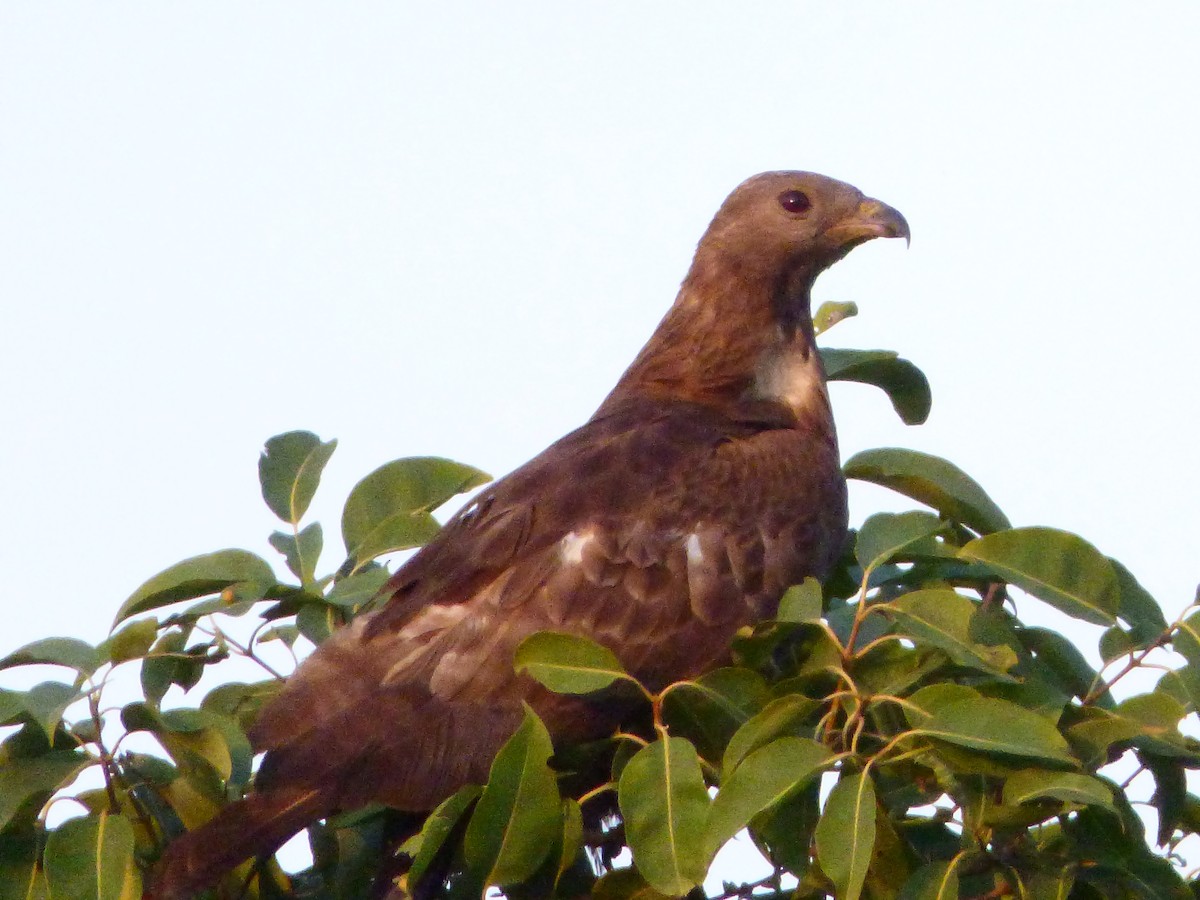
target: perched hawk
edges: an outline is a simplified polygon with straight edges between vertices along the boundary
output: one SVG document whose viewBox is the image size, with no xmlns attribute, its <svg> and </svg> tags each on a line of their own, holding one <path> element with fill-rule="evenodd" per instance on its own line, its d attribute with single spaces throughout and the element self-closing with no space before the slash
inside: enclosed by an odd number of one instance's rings
<svg viewBox="0 0 1200 900">
<path fill-rule="evenodd" d="M 653 689 L 701 673 L 724 660 L 736 629 L 772 614 L 784 589 L 810 575 L 824 576 L 841 548 L 847 523 L 846 497 L 825 381 L 810 319 L 810 291 L 819 273 L 872 237 L 909 237 L 907 222 L 897 211 L 840 182 L 809 172 L 770 172 L 748 179 L 727 198 L 702 238 L 680 293 L 652 337 L 590 420 L 478 496 L 390 578 L 386 605 L 330 637 L 304 662 L 260 716 L 250 736 L 256 751 L 267 753 L 251 794 L 170 846 L 151 896 L 185 898 L 252 854 L 270 852 L 315 819 L 375 801 L 407 811 L 428 811 L 465 783 L 485 783 L 495 753 L 521 722 L 523 700 L 533 705 L 558 743 L 599 738 L 612 732 L 617 714 L 584 698 L 553 695 L 513 669 L 514 650 L 525 637 L 545 629 L 586 636 L 614 650 L 628 671 Z"/>
</svg>

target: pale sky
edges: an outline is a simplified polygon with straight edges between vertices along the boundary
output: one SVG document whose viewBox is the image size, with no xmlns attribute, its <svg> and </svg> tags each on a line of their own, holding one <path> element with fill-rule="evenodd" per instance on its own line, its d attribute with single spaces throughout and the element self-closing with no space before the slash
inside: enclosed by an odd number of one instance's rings
<svg viewBox="0 0 1200 900">
<path fill-rule="evenodd" d="M 0 396 L 8 433 L 0 443 L 0 552 L 7 612 L 0 653 L 52 633 L 101 640 L 122 600 L 148 576 L 187 556 L 237 545 L 277 560 L 265 537 L 278 524 L 260 501 L 255 463 L 264 438 L 301 427 L 340 441 L 311 514 L 326 525 L 326 570 L 341 562 L 337 518 L 351 485 L 376 466 L 401 455 L 444 455 L 502 475 L 587 418 L 669 307 L 697 240 L 722 198 L 746 176 L 772 167 L 812 169 L 851 182 L 906 214 L 914 239 L 859 248 L 818 283 L 816 299 L 855 300 L 862 315 L 831 332 L 832 344 L 897 350 L 925 369 L 935 396 L 928 425 L 903 427 L 879 392 L 853 385 L 833 391 L 844 457 L 874 446 L 913 446 L 951 459 L 979 480 L 1015 523 L 1073 529 L 1127 565 L 1173 616 L 1191 601 L 1200 573 L 1200 416 L 1195 345 L 1200 326 L 1198 123 L 1200 6 L 1193 3 L 675 3 L 319 4 L 8 3 L 0 8 Z M 883 492 L 856 492 L 852 518 L 911 504 Z"/>
</svg>

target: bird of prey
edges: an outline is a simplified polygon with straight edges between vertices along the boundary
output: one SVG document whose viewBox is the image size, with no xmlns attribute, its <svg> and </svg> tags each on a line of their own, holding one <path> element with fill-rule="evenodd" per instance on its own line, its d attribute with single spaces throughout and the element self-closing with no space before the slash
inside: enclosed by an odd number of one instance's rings
<svg viewBox="0 0 1200 900">
<path fill-rule="evenodd" d="M 255 751 L 267 753 L 250 794 L 169 846 L 150 896 L 186 898 L 253 854 L 270 853 L 312 821 L 373 802 L 412 812 L 428 811 L 464 784 L 486 782 L 491 760 L 521 722 L 525 701 L 539 714 L 557 744 L 606 737 L 619 723 L 620 712 L 587 697 L 553 695 L 513 668 L 514 650 L 523 639 L 544 629 L 584 636 L 610 648 L 628 671 L 652 690 L 702 673 L 725 660 L 737 629 L 772 615 L 785 588 L 810 576 L 825 576 L 841 550 L 847 526 L 846 495 L 825 379 L 811 324 L 810 295 L 816 277 L 856 246 L 874 238 L 910 235 L 901 213 L 840 181 L 808 172 L 780 171 L 752 176 L 727 198 L 704 234 L 677 297 L 648 342 L 589 421 L 480 494 L 396 572 L 384 588 L 385 604 L 332 635 L 301 665 L 259 717 L 250 735 Z"/>
</svg>

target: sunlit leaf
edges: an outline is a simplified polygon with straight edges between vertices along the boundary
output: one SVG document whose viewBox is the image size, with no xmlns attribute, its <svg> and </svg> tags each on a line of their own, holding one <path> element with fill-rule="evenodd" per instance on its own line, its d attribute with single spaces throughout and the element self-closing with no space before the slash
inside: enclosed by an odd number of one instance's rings
<svg viewBox="0 0 1200 900">
<path fill-rule="evenodd" d="M 695 749 L 688 741 L 673 736 L 656 741 L 641 749 L 626 765 L 620 778 L 618 796 L 628 844 L 639 872 L 652 887 L 669 896 L 682 895 L 703 881 L 708 866 L 703 841 L 710 802 Z"/>
<path fill-rule="evenodd" d="M 1083 539 L 1071 533 L 1044 527 L 1009 529 L 971 541 L 959 551 L 962 557 L 984 563 L 1006 580 L 1072 616 L 1098 625 L 1113 625 L 1120 601 L 1120 589 L 1116 574 L 1108 559 Z"/>
<path fill-rule="evenodd" d="M 371 600 L 378 594 L 390 577 L 388 570 L 381 566 L 364 568 L 350 576 L 338 580 L 325 597 L 326 602 L 344 608 L 354 609 L 361 606 Z"/>
<path fill-rule="evenodd" d="M 874 847 L 876 834 L 876 804 L 874 786 L 870 777 L 860 772 L 839 779 L 827 799 L 815 832 L 817 853 L 822 869 L 836 887 L 838 900 L 856 900 L 861 894 Z"/>
<path fill-rule="evenodd" d="M 337 446 L 337 441 L 322 442 L 317 435 L 306 431 L 294 431 L 268 438 L 259 460 L 259 477 L 263 497 L 268 507 L 281 519 L 295 526 L 305 514 L 319 484 L 322 471 Z"/>
<path fill-rule="evenodd" d="M 25 692 L 23 698 L 24 707 L 32 719 L 41 727 L 49 742 L 53 744 L 57 729 L 67 707 L 85 695 L 68 684 L 57 682 L 42 682 Z"/>
<path fill-rule="evenodd" d="M 580 636 L 542 630 L 528 637 L 518 646 L 514 658 L 515 670 L 528 674 L 544 686 L 557 693 L 586 694 L 605 688 L 617 679 L 629 679 L 616 655 L 606 647 Z"/>
<path fill-rule="evenodd" d="M 917 366 L 892 351 L 819 348 L 829 381 L 851 381 L 877 386 L 887 394 L 896 412 L 905 423 L 911 425 L 921 424 L 927 419 L 932 403 L 930 388 L 926 377 Z"/>
<path fill-rule="evenodd" d="M 1010 528 L 1008 519 L 977 482 L 950 461 L 917 451 L 897 448 L 879 448 L 863 451 L 854 455 L 844 466 L 845 477 L 870 482 L 889 488 L 936 509 L 942 516 L 951 518 L 983 534 Z"/>
<path fill-rule="evenodd" d="M 909 877 L 898 894 L 896 900 L 959 900 L 959 881 L 956 864 L 945 861 L 935 861 L 920 868 Z"/>
<path fill-rule="evenodd" d="M 163 571 L 143 584 L 122 605 L 114 621 L 118 623 L 136 614 L 182 600 L 193 599 L 220 592 L 238 583 L 247 582 L 262 586 L 263 590 L 275 583 L 275 576 L 270 566 L 257 555 L 244 550 L 228 549 L 187 559 Z"/>
</svg>

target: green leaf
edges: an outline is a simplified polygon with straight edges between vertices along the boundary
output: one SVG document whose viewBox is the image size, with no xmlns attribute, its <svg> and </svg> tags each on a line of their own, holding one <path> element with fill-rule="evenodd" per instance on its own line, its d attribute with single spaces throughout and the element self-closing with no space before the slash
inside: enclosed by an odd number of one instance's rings
<svg viewBox="0 0 1200 900">
<path fill-rule="evenodd" d="M 950 461 L 917 451 L 897 448 L 879 448 L 860 452 L 847 461 L 844 467 L 845 477 L 870 482 L 889 488 L 936 509 L 942 516 L 950 518 L 982 534 L 1011 528 L 1008 519 L 977 482 Z"/>
<path fill-rule="evenodd" d="M 694 681 L 680 682 L 666 694 L 663 703 L 664 716 L 673 733 L 692 741 L 707 759 L 719 761 L 732 734 L 769 702 L 770 696 L 764 678 L 757 673 L 740 667 L 726 667 L 709 672 Z"/>
<path fill-rule="evenodd" d="M 144 657 L 149 651 L 158 633 L 159 624 L 156 618 L 152 617 L 133 621 L 107 639 L 99 648 L 102 656 L 115 664 Z"/>
<path fill-rule="evenodd" d="M 624 670 L 616 655 L 609 649 L 589 639 L 575 635 L 542 630 L 522 641 L 515 652 L 514 665 L 517 672 L 524 672 L 555 693 L 586 694 L 603 689 L 618 679 L 633 680 Z"/>
<path fill-rule="evenodd" d="M 0 829 L 4 829 L 28 799 L 36 799 L 39 804 L 50 797 L 54 792 L 73 781 L 81 771 L 94 763 L 83 751 L 60 749 L 29 758 L 6 759 L 0 767 Z"/>
<path fill-rule="evenodd" d="M 803 583 L 789 587 L 781 599 L 776 617 L 779 621 L 803 623 L 808 622 L 817 622 L 821 619 L 823 599 L 821 584 L 817 579 L 810 576 L 804 579 Z"/>
<path fill-rule="evenodd" d="M 1081 538 L 1071 533 L 1044 527 L 1029 527 L 1003 531 L 973 540 L 960 550 L 960 556 L 983 563 L 1011 583 L 1074 617 L 1099 625 L 1113 625 L 1120 601 L 1120 589 L 1116 573 L 1106 557 Z"/>
<path fill-rule="evenodd" d="M 1135 644 L 1129 633 L 1118 625 L 1114 625 L 1104 631 L 1101 636 L 1098 645 L 1100 656 L 1106 665 L 1117 659 L 1130 653 L 1135 649 Z"/>
<path fill-rule="evenodd" d="M 1116 813 L 1111 788 L 1098 778 L 1077 773 L 1032 769 L 1026 769 L 1012 775 L 1006 780 L 1003 791 L 1003 804 L 1013 806 L 1041 799 L 1052 799 L 1079 806 L 1097 805 Z"/>
<path fill-rule="evenodd" d="M 6 833 L 0 840 L 0 900 L 50 900 L 49 886 L 46 881 L 44 870 L 40 864 L 40 836 L 35 832 Z"/>
<path fill-rule="evenodd" d="M 940 648 L 959 665 L 1003 675 L 1018 662 L 1017 654 L 1008 646 L 988 646 L 975 642 L 971 637 L 971 623 L 978 609 L 974 602 L 950 589 L 929 589 L 910 592 L 879 608 L 895 620 L 899 632 L 921 643 Z"/>
<path fill-rule="evenodd" d="M 354 574 L 338 580 L 324 598 L 327 603 L 346 609 L 354 609 L 360 607 L 378 595 L 390 577 L 388 570 L 382 566 L 363 568 Z"/>
<path fill-rule="evenodd" d="M 455 495 L 488 482 L 491 477 L 477 469 L 444 459 L 429 457 L 416 457 L 396 460 L 384 465 L 364 478 L 353 488 L 343 510 L 342 535 L 348 553 L 359 564 L 386 552 L 418 546 L 429 540 L 438 530 L 437 523 L 429 513 Z"/>
<path fill-rule="evenodd" d="M 853 302 L 842 302 L 824 301 L 812 317 L 815 335 L 821 335 L 840 322 L 848 318 L 856 316 L 859 310 L 857 304 Z"/>
<path fill-rule="evenodd" d="M 721 765 L 724 776 L 728 776 L 747 755 L 777 738 L 785 735 L 802 736 L 796 733 L 804 729 L 811 734 L 812 729 L 803 727 L 802 722 L 823 705 L 820 701 L 798 694 L 787 694 L 772 701 L 740 727 L 729 740 L 723 755 Z"/>
<path fill-rule="evenodd" d="M 856 558 L 864 570 L 871 570 L 889 561 L 905 548 L 938 531 L 943 525 L 936 516 L 924 512 L 914 511 L 899 514 L 887 513 L 878 513 L 869 517 L 858 531 L 855 549 Z"/>
<path fill-rule="evenodd" d="M 820 355 L 826 371 L 827 379 L 831 381 L 850 381 L 872 385 L 880 388 L 887 394 L 895 410 L 905 424 L 912 425 L 921 424 L 927 419 L 932 403 L 930 388 L 926 378 L 919 368 L 893 351 L 820 348 Z"/>
<path fill-rule="evenodd" d="M 134 833 L 132 825 L 121 815 L 102 814 L 69 820 L 48 836 L 45 851 L 45 869 L 53 900 L 137 900 L 141 895 L 141 884 L 134 862 Z"/>
<path fill-rule="evenodd" d="M 524 721 L 496 756 L 486 785 L 477 804 L 465 836 L 464 849 L 468 863 L 477 871 L 489 871 L 485 883 L 500 885 L 520 882 L 534 873 L 553 847 L 560 830 L 560 799 L 555 775 L 547 763 L 554 750 L 549 734 L 539 718 L 527 706 Z"/>
<path fill-rule="evenodd" d="M 67 707 L 85 695 L 69 685 L 58 682 L 43 682 L 35 686 L 25 693 L 22 702 L 31 717 L 41 728 L 52 745 L 59 724 Z"/>
<path fill-rule="evenodd" d="M 32 642 L 0 659 L 0 669 L 35 664 L 58 665 L 74 669 L 84 675 L 91 675 L 101 662 L 96 649 L 85 642 L 72 638 L 58 637 L 42 639 Z"/>
<path fill-rule="evenodd" d="M 898 894 L 896 900 L 959 900 L 959 880 L 956 866 L 953 862 L 941 861 L 934 861 L 920 868 L 909 877 Z"/>
<path fill-rule="evenodd" d="M 1082 699 L 1088 695 L 1097 678 L 1097 674 L 1080 652 L 1067 638 L 1053 630 L 1039 627 L 1026 627 L 1017 632 L 1022 644 L 1036 655 L 1038 661 L 1046 666 L 1059 687 L 1069 693 Z M 1095 700 L 1100 705 L 1107 708 L 1115 703 L 1107 690 Z"/>
<path fill-rule="evenodd" d="M 316 567 L 323 545 L 323 535 L 320 523 L 313 522 L 295 535 L 275 531 L 269 538 L 270 545 L 284 556 L 289 570 L 306 586 L 314 584 Z"/>
<path fill-rule="evenodd" d="M 418 883 L 459 821 L 481 794 L 482 788 L 475 785 L 466 785 L 441 803 L 426 819 L 419 833 L 403 845 L 402 849 L 413 857 L 413 861 L 408 874 L 409 884 L 414 885 Z"/>
<path fill-rule="evenodd" d="M 856 900 L 860 896 L 871 860 L 876 834 L 876 801 L 873 783 L 870 777 L 860 772 L 839 779 L 827 799 L 815 832 L 818 859 L 822 869 L 836 887 L 838 900 Z"/>
<path fill-rule="evenodd" d="M 695 748 L 689 741 L 675 737 L 667 737 L 645 746 L 626 764 L 619 781 L 618 800 L 626 828 L 626 838 L 639 872 L 653 888 L 670 896 L 682 895 L 703 881 L 708 865 L 703 843 L 710 802 Z"/>
<path fill-rule="evenodd" d="M 1013 703 L 999 699 L 982 697 L 951 702 L 934 708 L 929 719 L 919 725 L 919 733 L 955 745 L 990 754 L 1005 754 L 1072 766 L 1078 765 L 1065 740 L 1054 725 L 1039 715 Z"/>
<path fill-rule="evenodd" d="M 583 846 L 584 831 L 581 807 L 577 800 L 568 797 L 561 800 L 562 837 L 556 875 L 556 880 L 564 875 L 574 864 Z"/>
<path fill-rule="evenodd" d="M 1122 563 L 1110 557 L 1108 561 L 1116 573 L 1119 585 L 1120 597 L 1118 614 L 1130 627 L 1131 638 L 1139 646 L 1144 646 L 1156 639 L 1169 627 L 1158 602 L 1152 597 Z"/>
<path fill-rule="evenodd" d="M 259 476 L 263 499 L 272 512 L 285 522 L 296 526 L 306 512 L 318 486 L 323 469 L 337 446 L 337 440 L 322 443 L 317 435 L 306 431 L 294 431 L 275 436 L 267 440 L 259 461 Z"/>
<path fill-rule="evenodd" d="M 243 550 L 228 549 L 213 553 L 192 557 L 166 569 L 143 584 L 126 600 L 118 612 L 114 624 L 140 613 L 182 600 L 193 599 L 217 593 L 240 583 L 247 582 L 266 587 L 275 583 L 275 576 L 269 564 L 255 554 Z"/>
<path fill-rule="evenodd" d="M 724 779 L 709 814 L 706 837 L 709 860 L 729 840 L 749 824 L 756 815 L 780 802 L 816 777 L 834 757 L 822 744 L 806 738 L 783 736 L 753 751 Z"/>
</svg>

